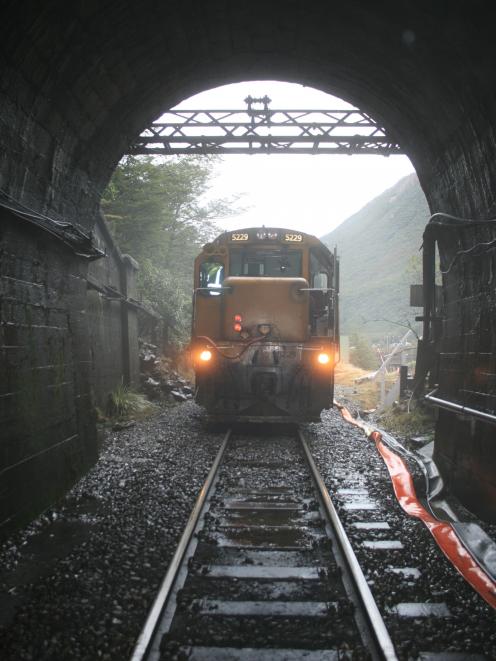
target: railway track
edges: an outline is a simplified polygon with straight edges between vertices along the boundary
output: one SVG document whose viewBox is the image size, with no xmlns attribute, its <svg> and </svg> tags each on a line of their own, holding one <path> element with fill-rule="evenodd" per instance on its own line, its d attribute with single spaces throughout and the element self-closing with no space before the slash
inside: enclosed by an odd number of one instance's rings
<svg viewBox="0 0 496 661">
<path fill-rule="evenodd" d="M 227 433 L 196 503 L 163 583 L 132 655 L 132 661 L 156 661 L 168 659 L 216 660 L 231 659 L 308 660 L 351 658 L 396 659 L 393 645 L 326 488 L 319 474 L 302 433 L 298 430 L 295 435 L 276 438 L 253 438 Z"/>
</svg>

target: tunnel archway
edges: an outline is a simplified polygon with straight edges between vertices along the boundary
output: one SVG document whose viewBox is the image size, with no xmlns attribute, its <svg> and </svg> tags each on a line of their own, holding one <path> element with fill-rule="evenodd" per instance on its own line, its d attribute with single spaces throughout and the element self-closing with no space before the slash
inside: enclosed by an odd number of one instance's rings
<svg viewBox="0 0 496 661">
<path fill-rule="evenodd" d="M 222 1 L 169 3 L 142 2 L 66 3 L 56 0 L 44 4 L 11 2 L 3 9 L 2 56 L 0 188 L 4 202 L 0 239 L 4 256 L 2 268 L 14 306 L 2 306 L 4 327 L 10 329 L 3 346 L 23 347 L 21 366 L 31 374 L 42 374 L 28 347 L 57 345 L 45 359 L 60 355 L 58 370 L 71 385 L 58 400 L 46 390 L 54 385 L 37 376 L 24 391 L 17 380 L 19 358 L 6 357 L 5 417 L 9 426 L 5 464 L 11 475 L 3 521 L 15 519 L 18 478 L 26 479 L 26 456 L 18 453 L 17 439 L 27 439 L 33 461 L 27 462 L 46 504 L 97 456 L 87 363 L 90 350 L 85 322 L 87 266 L 76 257 L 30 229 L 4 207 L 22 204 L 22 210 L 93 229 L 101 194 L 117 162 L 135 136 L 164 109 L 202 89 L 247 79 L 279 79 L 303 83 L 346 99 L 376 117 L 398 139 L 414 165 L 431 210 L 484 219 L 496 213 L 495 191 L 494 51 L 488 2 L 449 5 L 413 2 L 354 2 L 333 6 L 328 3 L 276 2 L 227 3 Z M 495 409 L 494 292 L 488 272 L 495 264 L 491 253 L 478 268 L 456 270 L 447 284 L 449 315 L 440 347 L 448 391 L 479 390 L 489 411 Z M 496 512 L 495 454 L 490 445 L 494 427 L 443 413 L 438 428 L 439 457 L 456 485 L 470 480 L 464 494 L 484 498 L 490 517 Z M 38 458 L 72 438 L 72 449 L 50 478 Z M 466 247 L 485 238 L 485 229 L 455 243 Z M 40 441 L 35 430 L 47 415 L 53 421 Z M 36 303 L 40 287 L 55 292 Z M 40 318 L 26 318 L 26 309 L 39 310 Z M 60 405 L 73 412 L 60 419 Z M 25 409 L 34 400 L 26 423 Z M 58 486 L 46 489 L 50 479 Z"/>
<path fill-rule="evenodd" d="M 9 172 L 5 160 L 9 151 L 25 155 L 11 164 L 8 180 L 12 192 L 83 219 L 84 224 L 92 224 L 87 216 L 108 176 L 133 137 L 165 109 L 200 90 L 242 80 L 271 78 L 303 83 L 342 97 L 378 118 L 397 136 L 415 166 L 432 209 L 489 215 L 494 209 L 494 199 L 468 186 L 462 173 L 478 162 L 490 167 L 492 129 L 489 124 L 491 101 L 483 82 L 492 80 L 490 60 L 484 50 L 492 48 L 482 10 L 476 15 L 461 3 L 447 14 L 441 6 L 434 7 L 411 2 L 383 4 L 372 8 L 359 1 L 337 8 L 319 2 L 310 10 L 301 3 L 250 3 L 250 7 L 227 7 L 223 2 L 155 5 L 151 3 L 109 3 L 103 8 L 87 5 L 68 8 L 54 1 L 40 10 L 31 2 L 31 11 L 11 6 L 4 39 L 8 74 L 2 97 L 11 106 L 2 127 L 10 132 L 2 170 Z M 77 183 L 62 174 L 67 170 L 77 177 Z M 450 190 L 458 175 L 458 195 Z"/>
</svg>

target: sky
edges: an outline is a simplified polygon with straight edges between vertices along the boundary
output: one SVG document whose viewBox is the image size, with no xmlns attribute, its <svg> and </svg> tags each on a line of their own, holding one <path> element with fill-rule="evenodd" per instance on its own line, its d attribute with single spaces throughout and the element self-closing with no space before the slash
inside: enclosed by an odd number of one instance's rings
<svg viewBox="0 0 496 661">
<path fill-rule="evenodd" d="M 219 220 L 217 224 L 224 230 L 265 225 L 303 231 L 318 236 L 326 234 L 404 176 L 415 171 L 407 156 L 343 155 L 236 155 L 223 155 L 208 195 L 212 199 L 241 195 L 236 205 L 244 210 L 235 216 Z M 224 109 L 245 108 L 244 99 L 250 94 L 255 97 L 269 96 L 271 100 L 270 109 L 336 109 L 352 107 L 342 100 L 315 89 L 301 85 L 274 81 L 251 81 L 228 85 L 203 92 L 187 99 L 175 107 L 183 109 Z"/>
</svg>

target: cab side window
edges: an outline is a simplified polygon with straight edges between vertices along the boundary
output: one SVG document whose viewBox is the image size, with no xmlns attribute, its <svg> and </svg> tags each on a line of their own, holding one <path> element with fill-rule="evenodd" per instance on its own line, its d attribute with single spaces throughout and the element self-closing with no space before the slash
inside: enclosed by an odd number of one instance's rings
<svg viewBox="0 0 496 661">
<path fill-rule="evenodd" d="M 310 255 L 310 280 L 311 278 L 310 287 L 318 289 L 325 289 L 329 287 L 329 278 L 328 271 L 326 265 L 321 262 L 313 250 Z"/>
<path fill-rule="evenodd" d="M 327 264 L 316 250 L 310 251 L 310 288 L 317 291 L 310 291 L 310 330 L 312 335 L 319 336 L 327 336 L 329 332 L 329 294 L 328 289 L 330 280 L 329 275 L 329 269 Z"/>
<path fill-rule="evenodd" d="M 314 288 L 323 289 L 327 289 L 328 285 L 328 274 L 325 272 L 319 272 L 314 274 L 313 279 L 312 287 Z"/>
<path fill-rule="evenodd" d="M 200 264 L 200 287 L 202 290 L 202 294 L 207 295 L 220 295 L 220 291 L 215 291 L 221 289 L 224 278 L 224 267 L 223 263 L 213 260 L 206 260 Z"/>
</svg>

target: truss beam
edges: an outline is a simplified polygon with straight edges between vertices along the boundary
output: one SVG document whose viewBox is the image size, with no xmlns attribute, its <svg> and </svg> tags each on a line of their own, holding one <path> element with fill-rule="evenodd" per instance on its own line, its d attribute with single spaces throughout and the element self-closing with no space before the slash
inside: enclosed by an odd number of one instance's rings
<svg viewBox="0 0 496 661">
<path fill-rule="evenodd" d="M 129 149 L 129 154 L 257 154 L 295 153 L 304 154 L 373 154 L 386 156 L 403 153 L 398 143 L 368 115 L 357 109 L 337 110 L 301 110 L 269 109 L 267 102 L 261 110 L 253 109 L 252 101 L 258 101 L 247 97 L 248 108 L 244 110 L 174 110 L 166 113 L 143 132 Z"/>
</svg>

